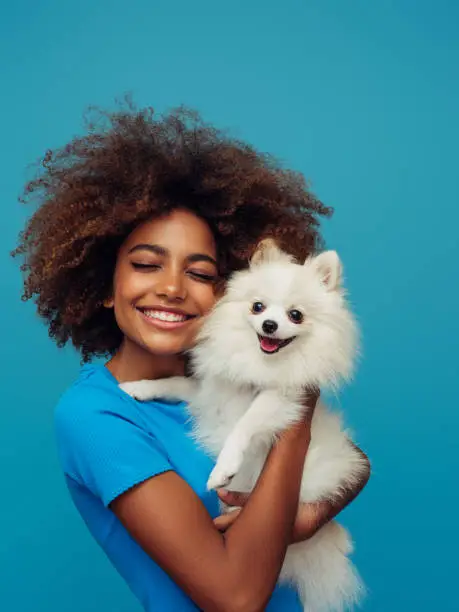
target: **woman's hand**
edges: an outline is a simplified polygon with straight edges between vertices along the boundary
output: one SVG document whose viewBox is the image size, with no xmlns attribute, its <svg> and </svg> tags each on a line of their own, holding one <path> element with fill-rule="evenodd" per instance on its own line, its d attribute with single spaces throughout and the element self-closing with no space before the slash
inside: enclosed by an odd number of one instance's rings
<svg viewBox="0 0 459 612">
<path fill-rule="evenodd" d="M 318 530 L 317 521 L 319 514 L 319 504 L 300 503 L 294 525 L 290 544 L 308 539 Z M 214 524 L 219 531 L 223 533 L 231 526 L 238 517 L 242 509 L 248 500 L 250 495 L 249 493 L 234 492 L 221 489 L 217 491 L 219 497 L 225 504 L 234 509 L 225 514 L 221 515 L 214 519 Z"/>
</svg>

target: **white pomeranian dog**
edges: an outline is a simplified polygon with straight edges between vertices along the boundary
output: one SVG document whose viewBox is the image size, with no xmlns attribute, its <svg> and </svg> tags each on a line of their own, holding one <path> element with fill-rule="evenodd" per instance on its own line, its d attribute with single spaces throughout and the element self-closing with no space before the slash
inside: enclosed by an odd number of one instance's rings
<svg viewBox="0 0 459 612">
<path fill-rule="evenodd" d="M 301 418 L 304 410 L 304 394 L 308 388 L 337 388 L 340 382 L 349 378 L 357 351 L 358 329 L 347 304 L 341 282 L 341 263 L 335 251 L 327 251 L 298 264 L 271 240 L 264 240 L 257 248 L 247 270 L 235 273 L 229 281 L 225 294 L 205 320 L 196 345 L 191 352 L 193 376 L 123 383 L 121 388 L 137 399 L 178 398 L 189 402 L 189 409 L 194 418 L 194 435 L 207 451 L 218 459 L 208 481 L 208 489 L 223 487 L 236 491 L 250 492 L 255 485 L 276 435 Z M 330 521 L 309 539 L 289 546 L 279 580 L 296 584 L 306 612 L 340 611 L 358 602 L 363 591 L 361 580 L 348 556 L 352 551 L 352 542 L 346 530 L 335 521 Z M 312 419 L 310 444 L 305 463 L 300 493 L 301 502 L 332 500 L 360 481 L 368 466 L 344 431 L 339 416 L 331 412 L 319 401 Z"/>
</svg>

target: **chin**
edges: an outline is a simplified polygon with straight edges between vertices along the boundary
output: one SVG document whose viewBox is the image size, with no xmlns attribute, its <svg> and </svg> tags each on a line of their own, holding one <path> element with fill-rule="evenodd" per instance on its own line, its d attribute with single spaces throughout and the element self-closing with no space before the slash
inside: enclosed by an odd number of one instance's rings
<svg viewBox="0 0 459 612">
<path fill-rule="evenodd" d="M 159 356 L 167 357 L 171 357 L 178 356 L 182 354 L 187 351 L 189 347 L 189 343 L 185 340 L 180 339 L 176 341 L 171 341 L 171 339 L 164 339 L 164 341 L 155 341 L 144 345 L 149 353 Z"/>
</svg>

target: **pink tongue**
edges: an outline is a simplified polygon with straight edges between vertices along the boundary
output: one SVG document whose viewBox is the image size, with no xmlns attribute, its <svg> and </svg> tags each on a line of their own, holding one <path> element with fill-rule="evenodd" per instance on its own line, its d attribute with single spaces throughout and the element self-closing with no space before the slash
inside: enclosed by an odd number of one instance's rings
<svg viewBox="0 0 459 612">
<path fill-rule="evenodd" d="M 281 343 L 281 340 L 265 337 L 261 337 L 260 340 L 260 345 L 263 350 L 267 352 L 273 352 L 278 348 Z"/>
</svg>

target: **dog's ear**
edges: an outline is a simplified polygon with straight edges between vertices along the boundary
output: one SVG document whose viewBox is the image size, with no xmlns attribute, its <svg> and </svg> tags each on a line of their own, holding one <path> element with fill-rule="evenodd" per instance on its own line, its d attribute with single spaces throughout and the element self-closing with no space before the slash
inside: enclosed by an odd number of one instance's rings
<svg viewBox="0 0 459 612">
<path fill-rule="evenodd" d="M 283 254 L 277 245 L 275 241 L 271 238 L 267 238 L 260 241 L 257 246 L 250 260 L 250 266 L 258 265 L 263 262 L 279 260 Z"/>
<path fill-rule="evenodd" d="M 340 260 L 336 251 L 326 251 L 315 257 L 314 264 L 320 276 L 321 281 L 328 290 L 331 291 L 336 290 L 341 285 L 342 273 L 342 265 Z"/>
</svg>

